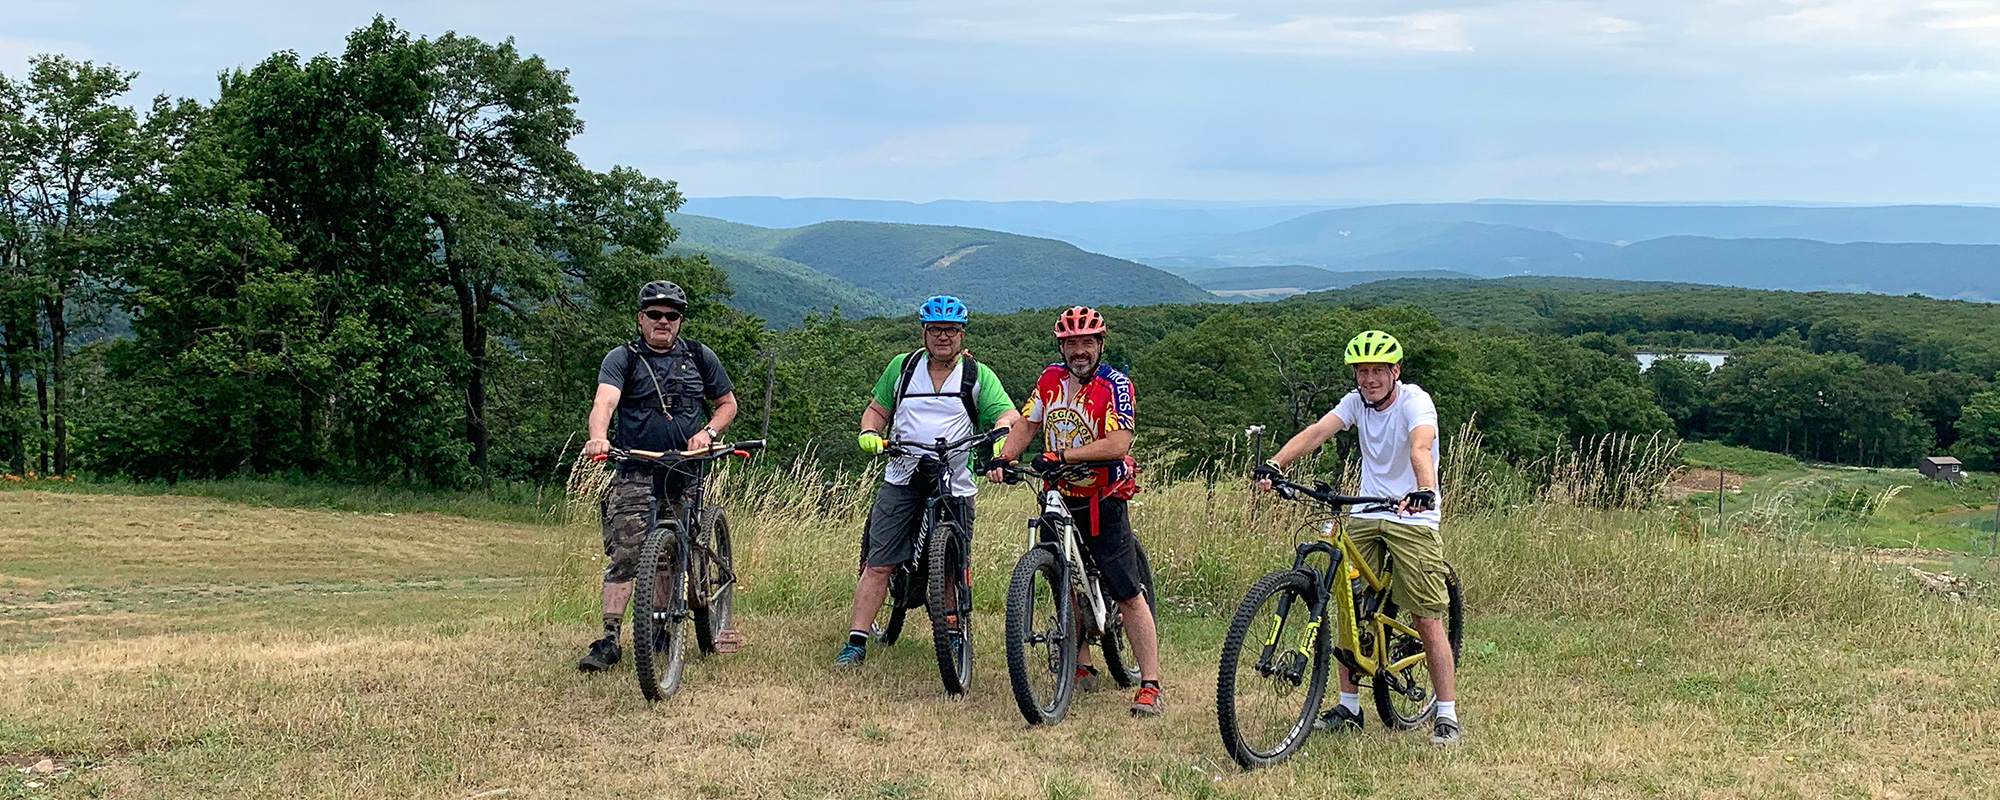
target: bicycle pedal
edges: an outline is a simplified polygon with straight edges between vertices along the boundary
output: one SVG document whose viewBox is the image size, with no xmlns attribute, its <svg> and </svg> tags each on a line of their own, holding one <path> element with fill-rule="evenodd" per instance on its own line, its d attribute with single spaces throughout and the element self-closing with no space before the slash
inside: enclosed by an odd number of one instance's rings
<svg viewBox="0 0 2000 800">
<path fill-rule="evenodd" d="M 715 648 L 718 653 L 731 653 L 738 652 L 746 640 L 739 629 L 720 629 L 715 636 Z"/>
</svg>

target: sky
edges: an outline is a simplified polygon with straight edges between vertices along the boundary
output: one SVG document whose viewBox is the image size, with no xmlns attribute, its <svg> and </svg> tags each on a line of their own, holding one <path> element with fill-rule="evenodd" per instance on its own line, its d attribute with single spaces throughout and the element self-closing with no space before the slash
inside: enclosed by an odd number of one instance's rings
<svg viewBox="0 0 2000 800">
<path fill-rule="evenodd" d="M 277 51 L 338 52 L 346 33 L 383 13 L 415 33 L 505 38 L 567 70 L 588 128 L 573 145 L 593 169 L 625 164 L 678 182 L 688 196 L 761 195 L 897 199 L 1060 200 L 1167 198 L 1213 201 L 1461 200 L 1758 201 L 1893 203 L 2000 202 L 2000 0 L 1737 0 L 1184 2 L 1180 0 L 709 0 L 670 2 L 241 2 L 0 0 L 0 71 L 17 78 L 33 53 L 55 52 L 136 70 L 135 104 L 161 93 L 210 99 L 220 70 L 251 66 Z"/>
</svg>

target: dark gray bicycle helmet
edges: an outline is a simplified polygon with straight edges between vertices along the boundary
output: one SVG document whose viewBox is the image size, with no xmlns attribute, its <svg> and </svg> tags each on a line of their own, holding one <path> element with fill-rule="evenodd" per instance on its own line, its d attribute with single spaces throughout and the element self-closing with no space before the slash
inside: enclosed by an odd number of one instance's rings
<svg viewBox="0 0 2000 800">
<path fill-rule="evenodd" d="M 657 304 L 665 304 L 673 306 L 684 311 L 688 305 L 688 299 L 683 289 L 672 281 L 657 280 L 646 283 L 638 293 L 638 309 L 643 310 L 649 306 Z"/>
</svg>

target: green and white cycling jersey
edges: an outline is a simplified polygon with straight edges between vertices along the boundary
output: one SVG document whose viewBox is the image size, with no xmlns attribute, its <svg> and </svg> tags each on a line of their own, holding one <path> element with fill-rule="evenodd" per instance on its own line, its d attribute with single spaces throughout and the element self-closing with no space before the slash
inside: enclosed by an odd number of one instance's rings
<svg viewBox="0 0 2000 800">
<path fill-rule="evenodd" d="M 971 401 L 979 419 L 970 419 L 961 388 L 966 361 L 961 356 L 943 381 L 933 385 L 929 371 L 929 354 L 901 354 L 892 359 L 873 388 L 873 401 L 891 411 L 892 422 L 885 438 L 929 443 L 941 438 L 948 441 L 962 438 L 977 430 L 987 429 L 1014 406 L 997 376 L 985 364 L 977 362 Z M 949 467 L 950 494 L 961 497 L 975 495 L 976 487 L 968 464 L 970 452 L 962 451 L 953 455 Z M 897 485 L 908 485 L 919 460 L 913 456 L 892 457 L 885 471 L 885 482 Z M 923 359 L 910 371 L 909 386 L 897 387 L 910 357 Z"/>
</svg>

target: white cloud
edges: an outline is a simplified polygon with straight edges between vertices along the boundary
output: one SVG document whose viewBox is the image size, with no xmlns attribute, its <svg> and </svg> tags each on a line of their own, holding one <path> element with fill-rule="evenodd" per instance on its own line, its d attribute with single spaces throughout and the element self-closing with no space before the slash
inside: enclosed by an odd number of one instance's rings
<svg viewBox="0 0 2000 800">
<path fill-rule="evenodd" d="M 1394 14 L 1362 15 L 1255 15 L 1194 11 L 1123 14 L 1097 13 L 1085 5 L 1021 6 L 994 7 L 987 16 L 957 15 L 948 19 L 917 20 L 912 30 L 921 36 L 996 41 L 1071 39 L 1160 46 L 1193 46 L 1222 51 L 1290 53 L 1320 55 L 1362 54 L 1389 51 L 1452 52 L 1472 49 L 1461 32 L 1457 12 L 1428 10 Z"/>
<path fill-rule="evenodd" d="M 2000 72 L 1988 70 L 1960 70 L 1941 62 L 1928 67 L 1920 67 L 1913 61 L 1906 64 L 1902 70 L 1891 72 L 1868 72 L 1853 74 L 1852 79 L 1859 82 L 1868 83 L 1887 84 L 1936 90 L 2000 89 Z"/>
</svg>

